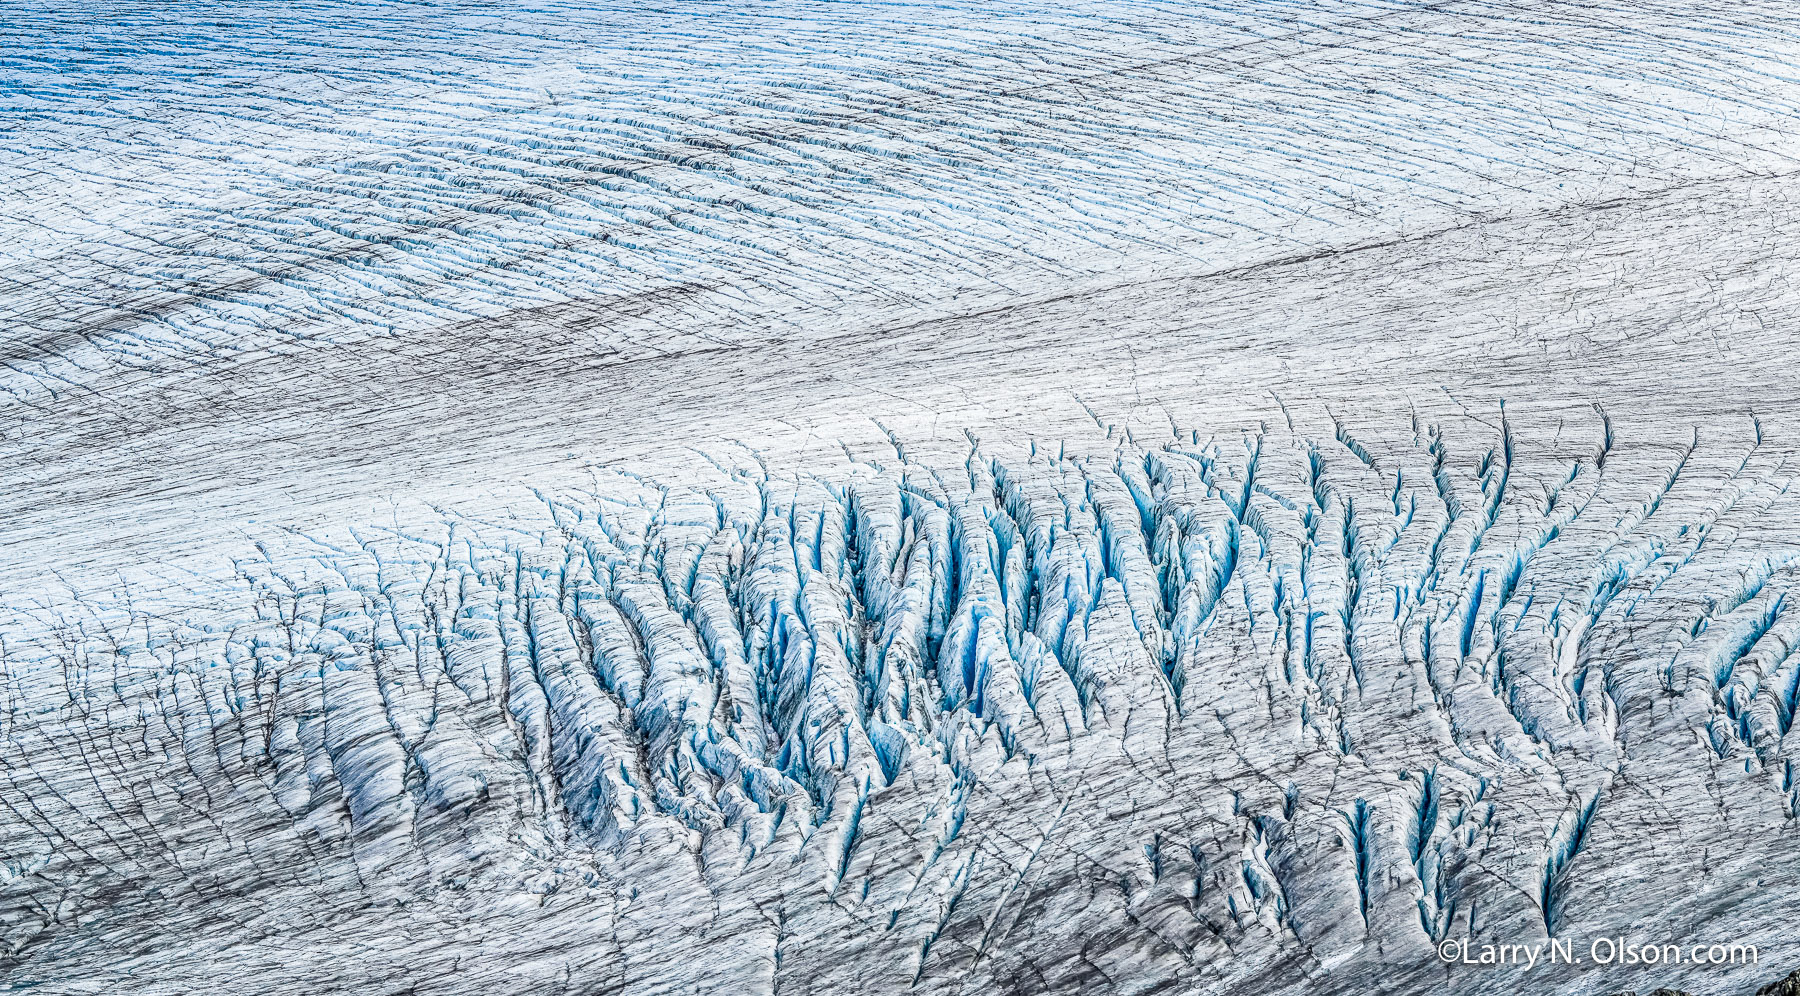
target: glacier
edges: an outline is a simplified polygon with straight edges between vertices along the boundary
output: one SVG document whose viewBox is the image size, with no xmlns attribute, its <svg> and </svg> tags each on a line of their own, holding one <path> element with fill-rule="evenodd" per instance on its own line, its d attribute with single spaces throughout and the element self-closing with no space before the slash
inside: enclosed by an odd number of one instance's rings
<svg viewBox="0 0 1800 996">
<path fill-rule="evenodd" d="M 1792 990 L 1800 855 L 1800 404 L 1797 16 L 1779 3 L 1355 2 L 356 4 L 1 4 L 0 77 L 0 989 L 54 993 L 1577 993 Z M 1599 942 L 1677 947 L 1677 961 L 1599 963 Z M 1479 961 L 1484 944 L 1535 948 L 1529 964 Z M 1755 960 L 1699 961 L 1709 946 L 1755 948 Z"/>
</svg>

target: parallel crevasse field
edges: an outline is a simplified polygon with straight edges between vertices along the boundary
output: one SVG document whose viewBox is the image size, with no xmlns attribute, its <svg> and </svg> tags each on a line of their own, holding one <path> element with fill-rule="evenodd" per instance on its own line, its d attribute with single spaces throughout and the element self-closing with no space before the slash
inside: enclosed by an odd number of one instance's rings
<svg viewBox="0 0 1800 996">
<path fill-rule="evenodd" d="M 0 5 L 0 441 L 0 983 L 45 992 L 1202 992 L 1749 992 L 1792 969 L 1800 806 L 1800 519 L 1795 167 L 1800 25 L 1785 7 L 1488 3 L 505 6 L 316 3 L 269 7 Z M 1438 944 L 1605 938 L 1758 945 L 1758 965 L 1445 967 Z"/>
</svg>

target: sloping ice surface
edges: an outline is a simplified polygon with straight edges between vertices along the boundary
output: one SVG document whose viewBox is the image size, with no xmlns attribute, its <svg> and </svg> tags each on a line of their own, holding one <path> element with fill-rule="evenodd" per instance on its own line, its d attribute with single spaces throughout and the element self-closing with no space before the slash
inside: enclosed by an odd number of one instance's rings
<svg viewBox="0 0 1800 996">
<path fill-rule="evenodd" d="M 1794 130 L 1800 26 L 1786 5 L 1499 3 L 725 4 L 0 5 L 0 550 L 0 985 L 43 992 L 654 993 L 1233 993 L 1751 991 L 1794 968 L 1800 617 Z M 1444 966 L 1439 944 L 1592 942 L 1756 945 L 1757 964 Z"/>
</svg>

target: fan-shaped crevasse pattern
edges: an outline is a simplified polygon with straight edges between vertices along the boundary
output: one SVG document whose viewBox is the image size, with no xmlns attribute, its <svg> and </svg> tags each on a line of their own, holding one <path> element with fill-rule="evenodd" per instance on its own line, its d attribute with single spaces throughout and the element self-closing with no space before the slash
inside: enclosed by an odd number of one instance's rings
<svg viewBox="0 0 1800 996">
<path fill-rule="evenodd" d="M 1523 448 L 1502 411 L 1491 438 L 1449 438 L 1433 426 L 1347 426 L 1318 437 L 1268 429 L 1117 443 L 1106 459 L 973 439 L 961 466 L 867 459 L 815 474 L 773 467 L 747 450 L 715 453 L 710 483 L 672 486 L 618 472 L 497 511 L 399 516 L 333 536 L 268 538 L 227 577 L 189 580 L 190 605 L 122 585 L 22 611 L 2 632 L 8 668 L 0 823 L 0 938 L 12 978 L 44 984 L 75 968 L 124 985 L 441 991 L 952 990 L 1074 991 L 1095 987 L 1346 991 L 1383 978 L 1441 984 L 1430 946 L 1447 937 L 1523 938 L 1618 929 L 1695 930 L 1729 911 L 1737 939 L 1782 927 L 1748 901 L 1761 888 L 1795 887 L 1783 861 L 1796 809 L 1794 716 L 1800 704 L 1795 544 L 1771 524 L 1795 512 L 1785 460 L 1751 423 L 1740 438 L 1622 447 L 1601 412 L 1588 438 Z M 1463 974 L 1457 988 L 1508 987 L 1508 976 Z M 1705 876 L 1661 877 L 1675 859 Z"/>
</svg>

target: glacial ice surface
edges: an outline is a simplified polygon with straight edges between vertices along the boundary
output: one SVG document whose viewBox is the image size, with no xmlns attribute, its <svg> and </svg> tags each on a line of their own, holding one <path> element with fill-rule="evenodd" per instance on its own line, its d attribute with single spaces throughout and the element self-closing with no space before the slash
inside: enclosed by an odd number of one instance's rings
<svg viewBox="0 0 1800 996">
<path fill-rule="evenodd" d="M 0 550 L 0 987 L 59 993 L 1275 993 L 1748 992 L 1794 967 L 1800 687 L 1800 460 L 1796 18 L 1783 4 L 1363 3 L 736 3 L 580 4 L 0 5 Z M 1535 943 L 1551 938 L 1757 944 L 1760 965 L 1472 969 L 1438 962 L 1440 941 Z"/>
<path fill-rule="evenodd" d="M 1346 427 L 1323 439 L 1277 430 L 1128 442 L 1097 458 L 970 448 L 961 464 L 927 466 L 893 455 L 803 474 L 736 452 L 683 484 L 597 471 L 588 487 L 520 494 L 489 514 L 415 515 L 257 544 L 225 572 L 143 605 L 118 584 L 20 614 L 0 632 L 8 654 L 5 939 L 25 980 L 103 964 L 114 980 L 335 988 L 378 968 L 471 992 L 551 984 L 643 991 L 904 988 L 1321 988 L 1372 970 L 1425 992 L 1443 981 L 1431 945 L 1450 936 L 1701 935 L 1724 920 L 1740 941 L 1778 952 L 1791 931 L 1792 855 L 1800 668 L 1796 553 L 1779 524 L 1797 514 L 1788 457 L 1747 421 L 1737 437 L 1617 452 L 1603 411 L 1557 445 L 1523 445 L 1501 412 L 1494 435 L 1459 439 L 1425 425 Z M 179 954 L 150 939 L 180 928 Z"/>
</svg>

